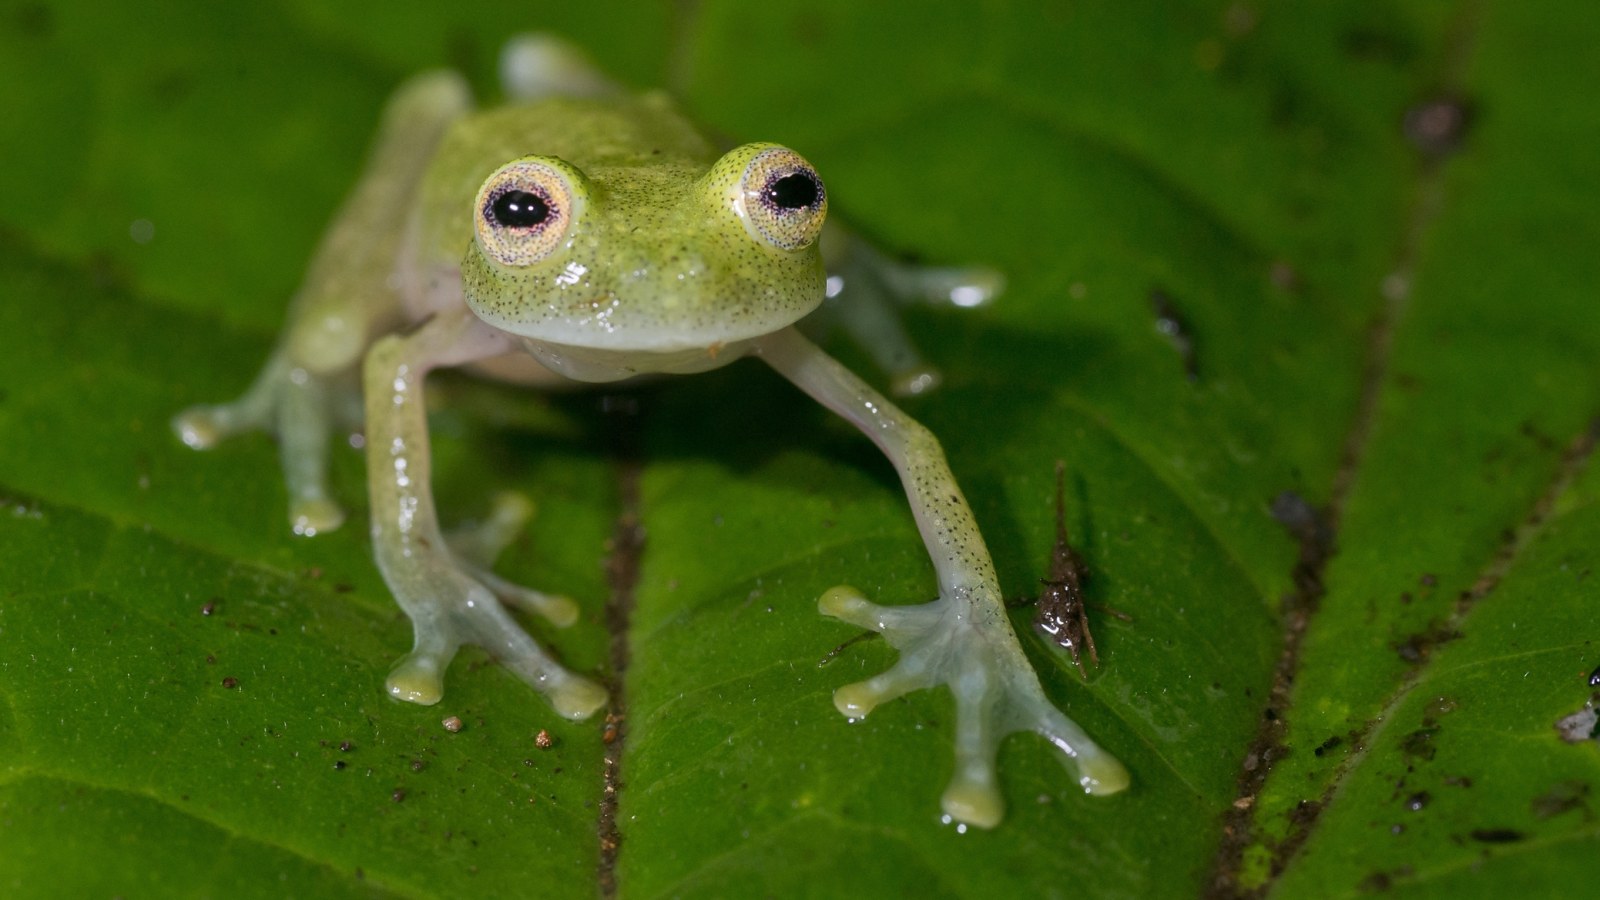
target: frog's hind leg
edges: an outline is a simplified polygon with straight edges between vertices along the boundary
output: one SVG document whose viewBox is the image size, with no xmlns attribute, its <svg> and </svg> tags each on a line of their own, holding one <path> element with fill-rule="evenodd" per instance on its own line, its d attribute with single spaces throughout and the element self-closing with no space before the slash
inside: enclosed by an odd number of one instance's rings
<svg viewBox="0 0 1600 900">
<path fill-rule="evenodd" d="M 528 33 L 512 37 L 503 48 L 500 60 L 500 76 L 503 90 L 509 103 L 528 103 L 555 97 L 573 97 L 588 98 L 614 96 L 622 93 L 621 87 L 606 77 L 583 52 L 571 44 L 555 36 L 541 33 Z"/>
<path fill-rule="evenodd" d="M 465 82 L 455 73 L 435 72 L 415 77 L 397 89 L 388 105 L 364 173 L 324 235 L 316 257 L 292 305 L 286 333 L 245 395 L 228 404 L 193 406 L 173 418 L 173 428 L 185 445 L 204 450 L 230 435 L 260 430 L 277 437 L 289 496 L 289 520 L 294 533 L 308 536 L 338 528 L 345 515 L 327 492 L 328 440 L 335 424 L 356 425 L 360 420 L 359 383 L 355 369 L 373 334 L 395 326 L 402 317 L 396 275 L 404 237 L 404 226 L 414 189 L 446 128 L 469 108 L 471 99 Z"/>
</svg>

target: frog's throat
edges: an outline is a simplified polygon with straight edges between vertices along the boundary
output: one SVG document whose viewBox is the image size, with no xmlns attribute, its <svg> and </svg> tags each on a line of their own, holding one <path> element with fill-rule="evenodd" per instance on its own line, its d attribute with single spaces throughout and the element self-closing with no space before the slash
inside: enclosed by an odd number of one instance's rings
<svg viewBox="0 0 1600 900">
<path fill-rule="evenodd" d="M 756 337 L 666 350 L 601 348 L 568 344 L 525 337 L 520 340 L 521 347 L 546 368 L 568 379 L 589 383 L 609 383 L 652 374 L 693 374 L 721 367 L 748 354 Z"/>
</svg>

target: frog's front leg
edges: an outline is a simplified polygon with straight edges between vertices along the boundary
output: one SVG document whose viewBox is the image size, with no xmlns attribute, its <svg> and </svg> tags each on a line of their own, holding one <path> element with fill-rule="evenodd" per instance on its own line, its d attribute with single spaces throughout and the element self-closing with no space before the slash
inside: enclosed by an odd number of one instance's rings
<svg viewBox="0 0 1600 900">
<path fill-rule="evenodd" d="M 824 305 L 804 321 L 804 331 L 816 339 L 836 324 L 873 359 L 874 364 L 890 376 L 892 394 L 909 397 L 936 389 L 941 379 L 938 369 L 923 358 L 900 322 L 900 306 L 913 302 L 942 303 L 968 308 L 986 304 L 1004 289 L 1005 277 L 988 267 L 936 267 L 900 262 L 877 250 L 867 240 L 830 221 L 823 232 L 823 254 L 829 272 Z"/>
<path fill-rule="evenodd" d="M 897 469 L 938 576 L 939 599 L 919 606 L 884 607 L 869 602 L 852 588 L 839 587 L 825 593 L 818 604 L 824 613 L 879 632 L 902 653 L 898 663 L 882 675 L 837 690 L 835 706 L 852 719 L 867 715 L 876 705 L 922 687 L 947 684 L 957 707 L 956 771 L 941 801 L 946 815 L 971 825 L 993 827 L 1005 811 L 995 775 L 995 759 L 1000 740 L 1012 731 L 1033 730 L 1048 739 L 1076 766 L 1079 783 L 1088 794 L 1112 794 L 1128 786 L 1125 767 L 1103 751 L 1047 699 L 1008 622 L 990 557 L 971 513 L 932 434 L 791 328 L 759 340 L 755 352 L 815 399 L 856 425 L 880 447 Z"/>
<path fill-rule="evenodd" d="M 534 642 L 507 612 L 500 601 L 524 604 L 561 625 L 572 621 L 570 602 L 530 592 L 489 576 L 473 577 L 474 565 L 455 556 L 439 528 L 430 486 L 430 452 L 422 381 L 433 367 L 461 365 L 515 350 L 507 335 L 483 323 L 464 308 L 435 317 L 409 336 L 392 335 L 375 343 L 364 361 L 364 381 L 372 534 L 377 562 L 391 591 L 414 624 L 415 648 L 394 667 L 386 683 L 392 697 L 430 705 L 442 698 L 444 672 L 460 645 L 478 644 L 547 698 L 561 716 L 584 719 L 606 702 L 606 692 L 597 684 L 567 671 Z"/>
</svg>

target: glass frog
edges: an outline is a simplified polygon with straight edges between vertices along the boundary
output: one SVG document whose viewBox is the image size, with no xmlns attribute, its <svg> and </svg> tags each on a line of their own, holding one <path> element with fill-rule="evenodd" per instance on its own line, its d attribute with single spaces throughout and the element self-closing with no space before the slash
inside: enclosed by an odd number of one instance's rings
<svg viewBox="0 0 1600 900">
<path fill-rule="evenodd" d="M 1034 730 L 1061 750 L 1088 794 L 1112 794 L 1128 785 L 1128 773 L 1046 698 L 1010 627 L 989 553 L 935 436 L 820 349 L 795 326 L 829 296 L 835 320 L 872 350 L 906 393 L 927 387 L 934 377 L 890 319 L 868 305 L 886 294 L 943 296 L 968 306 L 996 290 L 996 278 L 979 270 L 931 269 L 893 263 L 845 233 L 824 228 L 829 193 L 812 165 L 791 149 L 768 143 L 745 144 L 720 155 L 662 93 L 632 95 L 603 78 L 576 50 L 551 38 L 528 36 L 513 41 L 501 59 L 507 105 L 475 112 L 464 79 L 449 71 L 422 74 L 400 87 L 386 110 L 366 170 L 330 226 L 291 309 L 286 331 L 253 385 L 235 403 L 186 409 L 173 422 L 183 442 L 200 449 L 241 431 L 265 429 L 280 441 L 293 530 L 306 536 L 338 527 L 344 515 L 326 489 L 327 442 L 334 427 L 364 421 L 374 552 L 385 581 L 414 625 L 414 647 L 389 674 L 386 688 L 397 699 L 428 705 L 441 700 L 444 672 L 460 645 L 479 644 L 572 720 L 590 716 L 608 701 L 602 686 L 557 664 L 519 625 L 507 608 L 527 609 L 561 627 L 578 618 L 573 601 L 508 583 L 488 568 L 504 537 L 451 538 L 441 531 L 432 496 L 423 378 L 433 369 L 453 366 L 538 387 L 702 372 L 755 356 L 866 434 L 889 457 L 901 479 L 937 576 L 938 599 L 915 606 L 879 606 L 848 586 L 831 589 L 818 601 L 822 613 L 881 633 L 901 656 L 884 674 L 837 689 L 834 705 L 851 719 L 909 691 L 946 684 L 956 703 L 955 773 L 941 800 L 945 816 L 989 828 L 1004 816 L 994 763 L 1001 738 L 1014 731 Z"/>
</svg>

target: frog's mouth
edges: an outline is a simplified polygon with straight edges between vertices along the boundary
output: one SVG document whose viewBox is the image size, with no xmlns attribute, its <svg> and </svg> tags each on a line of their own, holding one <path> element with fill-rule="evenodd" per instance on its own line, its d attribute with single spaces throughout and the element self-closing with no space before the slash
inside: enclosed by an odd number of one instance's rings
<svg viewBox="0 0 1600 900">
<path fill-rule="evenodd" d="M 563 284 L 565 272 L 554 274 L 508 271 L 469 254 L 460 271 L 465 302 L 481 320 L 504 332 L 545 344 L 621 353 L 680 354 L 692 351 L 715 358 L 724 348 L 789 327 L 822 303 L 824 277 L 819 259 L 814 271 L 778 287 L 745 279 L 719 278 L 716 290 L 699 295 L 674 284 L 665 287 L 650 280 L 618 287 L 592 283 Z"/>
</svg>

